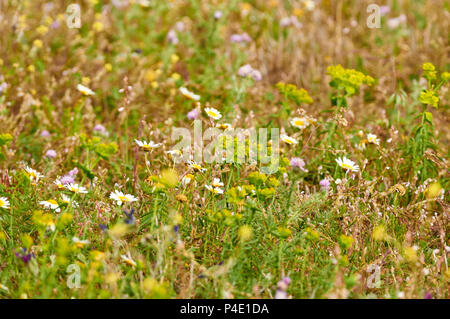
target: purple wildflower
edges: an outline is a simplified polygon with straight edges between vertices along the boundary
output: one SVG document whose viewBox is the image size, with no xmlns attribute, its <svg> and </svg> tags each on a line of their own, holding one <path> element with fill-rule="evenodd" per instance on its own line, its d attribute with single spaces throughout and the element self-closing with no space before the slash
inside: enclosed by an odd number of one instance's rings
<svg viewBox="0 0 450 319">
<path fill-rule="evenodd" d="M 260 72 L 260 71 L 253 69 L 251 73 L 250 72 L 250 76 L 254 79 L 253 80 L 257 81 L 261 81 L 262 77 L 261 73 Z"/>
<path fill-rule="evenodd" d="M 200 115 L 200 110 L 197 108 L 194 109 L 187 113 L 187 116 L 189 120 L 193 120 L 197 119 Z"/>
<path fill-rule="evenodd" d="M 244 34 L 233 34 L 230 38 L 230 42 L 235 43 L 243 43 L 250 42 L 251 40 L 250 36 L 246 33 L 242 33 Z"/>
<path fill-rule="evenodd" d="M 217 20 L 221 18 L 223 14 L 222 13 L 220 10 L 218 10 L 214 12 L 214 18 Z"/>
<path fill-rule="evenodd" d="M 238 75 L 242 77 L 246 77 L 249 76 L 253 69 L 252 68 L 249 64 L 247 64 L 238 69 Z"/>
<path fill-rule="evenodd" d="M 127 212 L 126 210 L 123 210 L 123 213 L 128 217 L 125 219 L 125 223 L 128 224 L 133 224 L 135 221 L 135 219 L 133 215 L 135 210 L 134 209 L 133 207 L 131 210 Z"/>
<path fill-rule="evenodd" d="M 319 184 L 321 187 L 321 189 L 327 191 L 329 189 L 330 185 L 330 183 L 328 179 L 322 179 L 319 183 Z"/>
<path fill-rule="evenodd" d="M 230 41 L 232 43 L 239 43 L 243 40 L 242 39 L 241 35 L 237 34 L 233 34 L 232 36 L 231 34 Z"/>
<path fill-rule="evenodd" d="M 49 137 L 50 135 L 50 134 L 47 130 L 43 130 L 40 135 L 42 137 Z"/>
<path fill-rule="evenodd" d="M 305 163 L 303 159 L 296 157 L 294 157 L 290 159 L 290 163 L 291 167 L 300 169 L 301 170 L 306 172 L 307 171 L 304 167 Z"/>
<path fill-rule="evenodd" d="M 384 16 L 385 15 L 390 12 L 390 7 L 386 5 L 384 6 L 380 6 L 380 14 Z"/>
<path fill-rule="evenodd" d="M 259 81 L 263 78 L 262 77 L 261 73 L 257 70 L 254 69 L 248 64 L 245 65 L 238 69 L 238 75 L 241 77 L 249 77 L 249 76 L 254 79 L 252 80 Z"/>
<path fill-rule="evenodd" d="M 93 130 L 97 132 L 103 133 L 107 130 L 106 129 L 103 125 L 99 124 L 98 124 L 94 126 Z"/>
<path fill-rule="evenodd" d="M 0 84 L 0 94 L 5 91 L 6 91 L 7 87 L 7 83 L 6 82 L 2 82 L 4 83 Z"/>
<path fill-rule="evenodd" d="M 178 44 L 179 41 L 176 33 L 174 30 L 170 30 L 167 35 L 167 41 L 172 44 Z"/>
<path fill-rule="evenodd" d="M 286 299 L 288 298 L 287 289 L 290 283 L 291 283 L 291 279 L 288 277 L 283 277 L 277 284 L 277 290 L 275 295 L 275 299 Z"/>
<path fill-rule="evenodd" d="M 78 168 L 75 167 L 75 168 L 68 172 L 68 175 L 72 177 L 75 177 L 78 173 Z"/>
<path fill-rule="evenodd" d="M 51 149 L 47 151 L 45 155 L 46 157 L 51 158 L 56 158 L 57 154 L 55 150 L 54 150 Z"/>
<path fill-rule="evenodd" d="M 16 257 L 21 259 L 25 264 L 28 264 L 31 259 L 35 257 L 34 253 L 27 253 L 26 254 L 27 250 L 26 248 L 22 248 L 19 253 L 14 251 Z"/>
<path fill-rule="evenodd" d="M 59 28 L 60 24 L 59 21 L 55 20 L 57 21 L 55 21 L 51 24 L 51 28 L 54 29 L 55 29 Z"/>
</svg>

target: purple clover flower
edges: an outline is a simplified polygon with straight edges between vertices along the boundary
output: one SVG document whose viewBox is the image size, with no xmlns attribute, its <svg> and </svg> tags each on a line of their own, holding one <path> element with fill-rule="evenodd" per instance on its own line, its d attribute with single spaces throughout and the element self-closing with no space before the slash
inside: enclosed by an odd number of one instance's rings
<svg viewBox="0 0 450 319">
<path fill-rule="evenodd" d="M 55 150 L 51 149 L 47 151 L 45 155 L 46 157 L 51 158 L 56 158 L 57 154 Z"/>
<path fill-rule="evenodd" d="M 298 157 L 294 157 L 290 159 L 290 163 L 291 167 L 300 169 L 301 170 L 306 172 L 307 171 L 304 167 L 305 164 L 304 160 Z"/>
<path fill-rule="evenodd" d="M 97 132 L 104 133 L 106 132 L 106 128 L 102 125 L 100 124 L 98 124 L 94 126 L 93 130 Z"/>
<path fill-rule="evenodd" d="M 328 190 L 330 186 L 330 181 L 327 179 L 323 179 L 319 182 L 319 186 L 320 185 L 322 190 L 328 191 Z"/>
<path fill-rule="evenodd" d="M 200 115 L 200 110 L 197 108 L 194 109 L 187 113 L 187 116 L 189 120 L 193 120 L 197 119 Z"/>
</svg>

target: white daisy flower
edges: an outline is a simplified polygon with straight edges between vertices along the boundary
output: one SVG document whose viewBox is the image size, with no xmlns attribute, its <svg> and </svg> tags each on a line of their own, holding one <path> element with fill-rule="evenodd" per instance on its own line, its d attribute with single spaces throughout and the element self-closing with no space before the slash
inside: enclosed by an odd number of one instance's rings
<svg viewBox="0 0 450 319">
<path fill-rule="evenodd" d="M 39 180 L 39 179 L 44 177 L 45 176 L 41 174 L 35 170 L 27 166 L 26 165 L 25 170 L 29 177 L 31 182 L 33 183 L 37 183 Z"/>
<path fill-rule="evenodd" d="M 306 128 L 310 123 L 308 119 L 307 118 L 303 118 L 295 117 L 290 121 L 291 125 L 297 128 L 302 129 Z"/>
<path fill-rule="evenodd" d="M 48 209 L 54 210 L 56 212 L 60 212 L 59 204 L 54 200 L 52 199 L 45 201 L 40 201 L 40 205 L 41 205 Z"/>
<path fill-rule="evenodd" d="M 219 180 L 221 179 L 217 178 L 214 178 L 214 179 L 211 185 L 214 187 L 223 187 L 224 185 L 224 183 Z"/>
<path fill-rule="evenodd" d="M 362 151 L 366 148 L 366 144 L 367 140 L 363 139 L 365 140 L 362 140 L 358 143 L 360 144 L 355 144 L 355 147 L 361 151 Z"/>
<path fill-rule="evenodd" d="M 68 205 L 74 205 L 72 206 L 77 207 L 79 206 L 77 202 L 72 200 L 70 200 L 72 199 L 64 194 L 61 194 L 61 196 L 62 202 Z"/>
<path fill-rule="evenodd" d="M 74 244 L 77 248 L 82 248 L 90 243 L 90 241 L 88 240 L 81 240 L 77 237 L 73 237 L 72 240 Z"/>
<path fill-rule="evenodd" d="M 350 160 L 345 157 L 341 157 L 343 158 L 337 158 L 336 161 L 340 167 L 347 170 L 348 171 L 355 172 L 359 170 L 359 166 L 355 164 L 356 163 Z"/>
<path fill-rule="evenodd" d="M 126 255 L 124 254 L 120 256 L 123 261 L 127 264 L 133 267 L 137 265 L 137 264 L 132 258 L 130 255 L 129 251 Z"/>
<path fill-rule="evenodd" d="M 218 123 L 217 122 L 216 127 L 223 130 L 227 130 L 232 128 L 232 125 L 228 123 Z"/>
<path fill-rule="evenodd" d="M 194 177 L 192 174 L 187 174 L 182 178 L 181 183 L 184 187 L 185 186 L 189 184 L 190 184 L 190 183 Z"/>
<path fill-rule="evenodd" d="M 171 159 L 175 162 L 181 160 L 183 154 L 181 150 L 176 149 L 172 150 L 166 151 L 166 154 L 168 154 L 170 159 Z"/>
<path fill-rule="evenodd" d="M 168 154 L 172 156 L 180 156 L 182 155 L 182 151 L 180 150 L 170 150 L 165 152 L 167 153 L 165 154 Z"/>
<path fill-rule="evenodd" d="M 215 120 L 219 120 L 222 116 L 220 112 L 217 109 L 213 108 L 205 108 L 205 111 L 209 117 L 213 118 Z"/>
<path fill-rule="evenodd" d="M 11 208 L 10 207 L 10 203 L 6 197 L 0 197 L 0 208 L 7 209 Z"/>
<path fill-rule="evenodd" d="M 87 96 L 92 95 L 90 96 L 95 95 L 95 92 L 93 91 L 89 88 L 81 84 L 79 84 L 78 83 L 77 88 L 82 94 Z"/>
<path fill-rule="evenodd" d="M 66 189 L 68 189 L 68 190 L 78 194 L 84 193 L 88 193 L 88 190 L 87 192 L 86 188 L 74 183 L 70 183 L 70 184 L 65 185 Z"/>
<path fill-rule="evenodd" d="M 184 96 L 190 99 L 195 101 L 199 101 L 200 100 L 200 96 L 195 94 L 184 87 L 180 87 L 179 90 Z"/>
<path fill-rule="evenodd" d="M 58 188 L 59 189 L 64 189 L 65 187 L 65 186 L 61 181 L 59 175 L 56 180 L 53 182 Z"/>
<path fill-rule="evenodd" d="M 296 144 L 298 144 L 298 141 L 295 139 L 285 134 L 281 134 L 280 139 L 284 142 L 291 145 Z"/>
<path fill-rule="evenodd" d="M 374 144 L 379 145 L 380 141 L 380 139 L 374 134 L 369 133 L 368 135 L 367 133 L 367 141 L 370 143 Z"/>
<path fill-rule="evenodd" d="M 130 194 L 124 194 L 123 192 L 116 190 L 113 192 L 111 192 L 110 197 L 112 199 L 116 201 L 117 205 L 121 206 L 124 203 L 126 203 L 138 201 L 138 199 L 132 195 Z"/>
<path fill-rule="evenodd" d="M 163 144 L 159 143 L 155 143 L 152 141 L 148 142 L 148 143 L 144 140 L 140 141 L 136 139 L 135 140 L 136 144 L 143 150 L 145 151 L 149 151 L 155 148 L 157 148 L 161 146 Z"/>
<path fill-rule="evenodd" d="M 305 7 L 308 11 L 310 11 L 314 10 L 315 6 L 315 4 L 314 0 L 304 0 L 303 3 Z"/>
<path fill-rule="evenodd" d="M 206 168 L 204 168 L 200 165 L 193 161 L 191 161 L 189 165 L 189 167 L 193 169 L 194 171 L 199 172 L 206 172 Z"/>
<path fill-rule="evenodd" d="M 211 192 L 215 194 L 223 194 L 224 190 L 219 187 L 214 187 L 210 185 L 205 185 L 205 189 L 206 188 Z"/>
</svg>

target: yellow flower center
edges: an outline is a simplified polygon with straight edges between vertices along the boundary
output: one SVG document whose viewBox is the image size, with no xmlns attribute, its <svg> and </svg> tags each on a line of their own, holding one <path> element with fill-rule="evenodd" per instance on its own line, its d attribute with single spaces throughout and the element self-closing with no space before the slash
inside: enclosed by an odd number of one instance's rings
<svg viewBox="0 0 450 319">
<path fill-rule="evenodd" d="M 135 262 L 132 260 L 128 258 L 124 259 L 124 260 L 128 265 L 133 266 L 135 265 Z"/>
<path fill-rule="evenodd" d="M 304 125 L 304 121 L 300 120 L 296 120 L 298 121 L 295 121 L 295 125 L 298 126 L 303 126 Z"/>
<path fill-rule="evenodd" d="M 0 201 L 0 207 L 3 207 L 5 204 L 5 202 L 1 200 Z"/>
<path fill-rule="evenodd" d="M 58 204 L 55 200 L 51 199 L 47 201 L 49 203 L 53 205 L 58 205 Z"/>
<path fill-rule="evenodd" d="M 216 117 L 219 115 L 213 111 L 208 111 L 208 115 L 213 116 L 211 117 Z"/>
<path fill-rule="evenodd" d="M 118 196 L 119 200 L 123 202 L 128 202 L 129 200 L 127 197 L 123 196 Z"/>
<path fill-rule="evenodd" d="M 354 168 L 348 164 L 344 163 L 341 165 L 341 167 L 346 169 L 350 169 L 350 170 Z"/>
</svg>

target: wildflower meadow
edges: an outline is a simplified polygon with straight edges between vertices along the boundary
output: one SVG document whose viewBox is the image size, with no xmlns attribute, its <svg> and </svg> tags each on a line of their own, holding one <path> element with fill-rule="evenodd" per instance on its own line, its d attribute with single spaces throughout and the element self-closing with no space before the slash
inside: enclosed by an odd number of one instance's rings
<svg viewBox="0 0 450 319">
<path fill-rule="evenodd" d="M 73 0 L 0 0 L 0 299 L 351 299 L 446 299 L 450 297 L 449 174 L 450 2 L 441 0 Z"/>
</svg>

